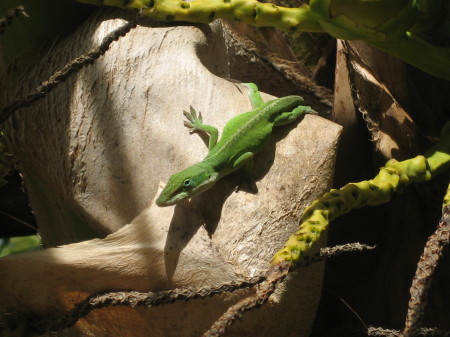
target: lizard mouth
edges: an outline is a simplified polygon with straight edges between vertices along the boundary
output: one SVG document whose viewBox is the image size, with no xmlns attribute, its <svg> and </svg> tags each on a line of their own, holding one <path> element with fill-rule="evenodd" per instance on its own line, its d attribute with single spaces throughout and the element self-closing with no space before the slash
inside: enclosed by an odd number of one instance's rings
<svg viewBox="0 0 450 337">
<path fill-rule="evenodd" d="M 175 204 L 181 201 L 192 197 L 211 188 L 217 180 L 218 174 L 211 174 L 208 180 L 204 181 L 204 182 L 193 189 L 187 190 L 183 189 L 182 187 L 172 192 L 166 191 L 165 188 L 155 202 L 157 206 L 162 207 L 170 206 Z"/>
<path fill-rule="evenodd" d="M 165 199 L 164 195 L 161 193 L 157 200 L 155 202 L 157 206 L 161 207 L 170 206 L 175 204 L 180 201 L 188 198 L 189 196 L 187 192 L 180 192 L 176 194 L 176 195 L 169 199 Z"/>
</svg>

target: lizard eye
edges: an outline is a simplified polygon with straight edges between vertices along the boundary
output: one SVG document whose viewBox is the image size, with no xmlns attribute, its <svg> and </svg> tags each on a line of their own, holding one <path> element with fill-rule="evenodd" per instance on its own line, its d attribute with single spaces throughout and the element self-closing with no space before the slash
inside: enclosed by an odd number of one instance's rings
<svg viewBox="0 0 450 337">
<path fill-rule="evenodd" d="M 184 179 L 183 186 L 188 188 L 193 186 L 193 180 L 191 179 L 186 179 L 185 181 Z"/>
</svg>

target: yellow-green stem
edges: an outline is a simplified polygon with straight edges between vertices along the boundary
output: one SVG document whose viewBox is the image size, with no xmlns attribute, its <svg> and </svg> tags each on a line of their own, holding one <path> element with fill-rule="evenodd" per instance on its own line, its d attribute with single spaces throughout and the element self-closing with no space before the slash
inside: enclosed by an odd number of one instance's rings
<svg viewBox="0 0 450 337">
<path fill-rule="evenodd" d="M 333 219 L 347 213 L 353 209 L 369 206 L 379 205 L 390 201 L 392 197 L 400 188 L 412 183 L 426 181 L 448 169 L 450 165 L 450 123 L 444 127 L 442 140 L 431 148 L 425 155 L 399 162 L 390 159 L 373 179 L 354 183 L 350 183 L 338 190 L 333 189 L 315 201 L 306 209 L 298 230 L 288 239 L 283 248 L 276 253 L 272 261 L 272 266 L 279 264 L 294 266 L 317 241 Z"/>
<path fill-rule="evenodd" d="M 292 31 L 298 29 L 303 31 L 318 32 L 323 32 L 323 30 L 316 20 L 312 17 L 308 6 L 304 5 L 298 8 L 288 8 L 269 3 L 262 3 L 256 0 L 194 0 L 189 2 L 180 0 L 133 0 L 129 1 L 123 0 L 79 0 L 77 1 L 90 4 L 114 6 L 124 8 L 132 8 L 143 9 L 143 14 L 157 20 L 164 21 L 182 21 L 200 23 L 209 23 L 216 19 L 223 19 L 248 23 L 258 27 L 265 26 L 271 26 L 286 31 Z"/>
<path fill-rule="evenodd" d="M 450 206 L 450 183 L 447 188 L 446 193 L 443 200 L 443 207 Z"/>
</svg>

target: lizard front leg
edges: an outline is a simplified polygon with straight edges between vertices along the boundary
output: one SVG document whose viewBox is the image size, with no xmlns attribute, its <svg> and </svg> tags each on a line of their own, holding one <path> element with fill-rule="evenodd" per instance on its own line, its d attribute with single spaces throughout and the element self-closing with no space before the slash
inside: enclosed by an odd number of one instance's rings
<svg viewBox="0 0 450 337">
<path fill-rule="evenodd" d="M 209 125 L 203 124 L 201 112 L 197 113 L 195 109 L 190 105 L 190 112 L 183 111 L 184 116 L 188 119 L 188 121 L 184 121 L 184 125 L 189 129 L 190 134 L 195 133 L 193 132 L 201 131 L 205 132 L 209 135 L 209 139 L 208 150 L 210 150 L 217 144 L 218 136 L 218 132 L 217 128 Z"/>
<path fill-rule="evenodd" d="M 243 168 L 239 171 L 240 175 L 240 180 L 241 180 L 235 189 L 235 193 L 241 190 L 248 191 L 255 193 L 256 187 L 252 172 L 254 165 L 254 152 L 246 152 L 239 157 L 233 164 L 233 169 L 239 170 L 237 169 Z"/>
<path fill-rule="evenodd" d="M 233 169 L 238 169 L 244 166 L 245 166 L 246 171 L 251 171 L 253 168 L 253 160 L 254 154 L 251 152 L 247 152 L 243 154 L 234 162 L 233 167 Z"/>
</svg>

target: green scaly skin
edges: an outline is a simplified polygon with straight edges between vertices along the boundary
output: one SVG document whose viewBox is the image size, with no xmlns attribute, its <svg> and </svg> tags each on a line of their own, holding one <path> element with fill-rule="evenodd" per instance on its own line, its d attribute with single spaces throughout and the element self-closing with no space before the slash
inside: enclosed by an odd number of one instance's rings
<svg viewBox="0 0 450 337">
<path fill-rule="evenodd" d="M 293 267 L 312 247 L 319 239 L 332 220 L 352 210 L 366 206 L 374 206 L 388 202 L 399 189 L 412 183 L 427 181 L 450 168 L 450 123 L 444 127 L 442 139 L 427 152 L 425 156 L 420 156 L 407 160 L 399 162 L 393 159 L 388 161 L 385 166 L 381 168 L 377 176 L 370 180 L 347 184 L 339 190 L 333 189 L 312 203 L 306 210 L 298 230 L 288 239 L 283 248 L 274 255 L 272 262 L 272 268 L 281 265 L 285 268 Z M 449 203 L 450 195 L 445 200 Z"/>
<path fill-rule="evenodd" d="M 268 141 L 274 126 L 284 125 L 293 122 L 306 113 L 313 112 L 309 106 L 302 106 L 303 98 L 299 96 L 289 96 L 269 101 L 264 103 L 255 84 L 249 83 L 245 84 L 249 89 L 249 95 L 253 110 L 236 116 L 226 123 L 221 139 L 217 143 L 218 133 L 216 128 L 203 124 L 201 114 L 197 114 L 191 106 L 191 113 L 183 112 L 189 121 L 185 123 L 191 133 L 199 131 L 207 132 L 210 136 L 209 141 L 209 151 L 204 160 L 170 177 L 167 184 L 156 201 L 157 205 L 162 207 L 172 205 L 205 191 L 211 188 L 221 178 L 245 166 L 249 171 L 252 167 L 254 154 L 260 151 Z"/>
<path fill-rule="evenodd" d="M 216 19 L 244 22 L 256 26 L 271 26 L 286 31 L 326 32 L 336 38 L 350 40 L 362 40 L 375 47 L 383 50 L 432 75 L 450 81 L 450 49 L 436 46 L 421 38 L 427 33 L 432 35 L 440 12 L 445 12 L 444 0 L 310 0 L 309 5 L 303 5 L 298 8 L 288 8 L 254 0 L 194 0 L 190 1 L 176 0 L 77 0 L 90 4 L 143 9 L 143 14 L 161 21 L 183 21 L 199 23 L 209 23 Z"/>
</svg>

